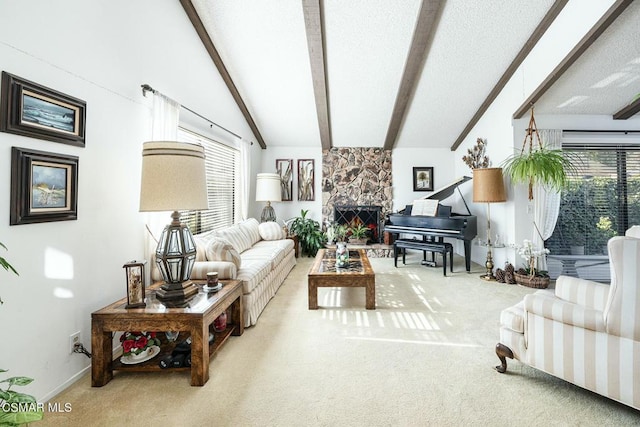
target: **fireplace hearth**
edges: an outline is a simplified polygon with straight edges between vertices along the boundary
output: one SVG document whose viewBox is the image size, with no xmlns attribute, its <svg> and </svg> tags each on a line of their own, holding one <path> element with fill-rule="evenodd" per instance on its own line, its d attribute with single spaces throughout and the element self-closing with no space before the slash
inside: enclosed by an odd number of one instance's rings
<svg viewBox="0 0 640 427">
<path fill-rule="evenodd" d="M 367 227 L 370 231 L 368 241 L 367 243 L 382 243 L 382 231 L 381 214 L 382 206 L 334 206 L 334 221 L 338 224 L 353 227 L 361 224 Z"/>
</svg>

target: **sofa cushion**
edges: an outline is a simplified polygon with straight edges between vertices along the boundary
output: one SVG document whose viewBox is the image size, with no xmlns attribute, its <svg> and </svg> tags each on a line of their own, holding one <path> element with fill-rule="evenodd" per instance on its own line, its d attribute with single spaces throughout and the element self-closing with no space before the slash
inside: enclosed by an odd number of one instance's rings
<svg viewBox="0 0 640 427">
<path fill-rule="evenodd" d="M 242 260 L 239 254 L 229 242 L 224 239 L 218 238 L 212 238 L 209 242 L 206 248 L 206 257 L 208 261 L 228 261 L 234 263 L 239 270 L 241 268 Z"/>
<path fill-rule="evenodd" d="M 250 218 L 239 223 L 239 225 L 243 230 L 250 240 L 250 247 L 261 240 L 261 236 L 259 230 L 259 222 L 254 218 Z"/>
<path fill-rule="evenodd" d="M 250 293 L 272 270 L 272 259 L 243 259 L 243 264 L 237 275 L 237 279 L 242 281 L 243 291 L 244 295 Z"/>
<path fill-rule="evenodd" d="M 251 242 L 251 238 L 247 235 L 242 227 L 238 224 L 229 227 L 221 230 L 216 231 L 216 237 L 222 238 L 228 241 L 239 254 L 243 252 L 252 246 Z"/>
<path fill-rule="evenodd" d="M 262 239 L 267 241 L 274 240 L 278 240 L 285 239 L 286 235 L 283 229 L 278 223 L 274 222 L 264 222 L 259 224 L 259 234 Z"/>
</svg>

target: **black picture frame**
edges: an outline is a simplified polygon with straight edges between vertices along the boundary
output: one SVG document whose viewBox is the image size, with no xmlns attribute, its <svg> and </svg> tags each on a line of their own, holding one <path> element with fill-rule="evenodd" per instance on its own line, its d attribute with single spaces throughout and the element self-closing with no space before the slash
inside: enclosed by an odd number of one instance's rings
<svg viewBox="0 0 640 427">
<path fill-rule="evenodd" d="M 276 171 L 280 177 L 281 187 L 281 201 L 293 201 L 293 159 L 276 159 Z"/>
<path fill-rule="evenodd" d="M 298 159 L 298 201 L 315 201 L 315 166 L 314 159 Z"/>
<path fill-rule="evenodd" d="M 433 175 L 434 167 L 413 167 L 413 191 L 433 191 L 434 187 L 433 182 Z"/>
<path fill-rule="evenodd" d="M 57 142 L 81 147 L 85 147 L 86 119 L 86 102 L 3 71 L 1 79 L 0 98 L 0 131 L 14 134 Z"/>
<path fill-rule="evenodd" d="M 12 146 L 11 159 L 10 223 L 14 225 L 71 220 L 77 220 L 78 176 L 79 157 L 25 149 Z"/>
</svg>

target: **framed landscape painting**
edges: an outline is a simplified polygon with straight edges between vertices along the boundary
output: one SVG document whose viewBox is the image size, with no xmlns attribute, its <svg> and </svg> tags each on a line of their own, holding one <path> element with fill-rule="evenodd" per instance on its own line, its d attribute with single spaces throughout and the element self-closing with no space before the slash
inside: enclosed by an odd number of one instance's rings
<svg viewBox="0 0 640 427">
<path fill-rule="evenodd" d="M 13 75 L 6 72 L 2 72 L 0 100 L 0 131 L 83 147 L 85 146 L 85 133 L 86 103 L 83 101 Z"/>
<path fill-rule="evenodd" d="M 38 151 L 30 151 L 12 146 L 10 209 L 10 225 L 15 225 L 77 219 L 78 157 Z"/>
<path fill-rule="evenodd" d="M 413 167 L 413 191 L 433 191 L 434 188 L 433 183 L 433 167 Z"/>
</svg>

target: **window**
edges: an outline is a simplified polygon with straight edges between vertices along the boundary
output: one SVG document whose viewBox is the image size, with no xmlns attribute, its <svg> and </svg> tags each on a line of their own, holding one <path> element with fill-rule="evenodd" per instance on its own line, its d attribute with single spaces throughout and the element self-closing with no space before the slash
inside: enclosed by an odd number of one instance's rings
<svg viewBox="0 0 640 427">
<path fill-rule="evenodd" d="M 181 221 L 188 226 L 193 234 L 197 234 L 212 230 L 224 228 L 233 225 L 236 211 L 236 178 L 239 167 L 239 150 L 179 127 L 178 136 L 179 141 L 201 144 L 205 151 L 205 164 L 207 179 L 207 194 L 209 206 L 209 210 L 203 211 L 181 211 Z"/>
<path fill-rule="evenodd" d="M 577 173 L 572 176 L 570 187 L 562 192 L 559 217 L 553 235 L 545 242 L 552 254 L 561 255 L 607 255 L 606 247 L 608 239 L 616 235 L 623 235 L 631 225 L 640 224 L 640 145 L 620 144 L 593 144 L 563 143 L 563 150 L 570 156 L 577 158 Z"/>
</svg>

